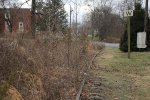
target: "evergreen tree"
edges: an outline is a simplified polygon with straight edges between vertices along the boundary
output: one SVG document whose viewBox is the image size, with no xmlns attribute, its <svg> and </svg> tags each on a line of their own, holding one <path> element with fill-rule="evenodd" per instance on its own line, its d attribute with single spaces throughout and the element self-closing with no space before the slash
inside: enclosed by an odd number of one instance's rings
<svg viewBox="0 0 150 100">
<path fill-rule="evenodd" d="M 141 5 L 140 3 L 136 4 L 135 5 L 134 15 L 131 17 L 131 51 L 139 51 L 139 50 L 137 47 L 137 33 L 139 32 L 143 32 L 144 30 L 144 19 L 145 15 L 144 10 Z M 128 35 L 127 30 L 127 26 L 126 24 L 126 28 L 124 33 L 121 39 L 120 44 L 120 50 L 126 52 L 128 51 Z M 149 42 L 150 44 L 150 35 L 149 37 L 150 32 L 147 32 L 147 43 L 148 47 L 145 49 L 140 49 L 140 50 L 144 51 L 142 50 L 148 50 L 150 47 Z M 149 19 L 148 20 L 149 22 Z"/>
<path fill-rule="evenodd" d="M 63 2 L 60 0 L 49 0 L 51 1 L 44 3 L 46 4 L 42 4 L 42 8 L 40 3 L 39 7 L 43 9 L 42 10 L 43 16 L 41 21 L 40 19 L 40 23 L 37 25 L 39 26 L 41 30 L 48 30 L 54 32 L 61 32 L 59 31 L 64 32 L 66 30 L 67 26 L 67 18 L 66 18 L 67 16 L 66 11 L 65 11 Z"/>
<path fill-rule="evenodd" d="M 41 1 L 37 1 L 36 4 L 36 11 L 37 15 L 36 13 L 38 20 L 37 18 L 36 25 L 36 29 L 40 31 L 46 31 L 47 27 L 46 23 L 45 25 L 46 21 L 46 18 L 45 20 L 46 13 L 45 15 L 43 10 L 46 5 L 46 2 Z"/>
</svg>

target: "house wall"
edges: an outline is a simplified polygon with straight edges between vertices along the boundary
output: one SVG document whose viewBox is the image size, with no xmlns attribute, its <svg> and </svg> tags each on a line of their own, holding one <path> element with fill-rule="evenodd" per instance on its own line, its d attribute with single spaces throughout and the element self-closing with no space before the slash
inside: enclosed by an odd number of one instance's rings
<svg viewBox="0 0 150 100">
<path fill-rule="evenodd" d="M 23 9 L 11 8 L 10 10 L 10 14 L 12 25 L 12 29 L 13 33 L 20 33 L 19 30 L 19 24 L 20 20 L 22 23 L 23 21 L 24 31 L 23 33 L 27 33 L 31 32 L 31 26 L 30 28 L 31 24 L 31 13 L 30 9 Z M 0 31 L 3 32 L 7 33 L 9 31 L 4 30 L 6 29 L 5 26 L 5 22 L 4 18 L 5 18 L 3 9 L 1 9 L 0 12 Z"/>
<path fill-rule="evenodd" d="M 24 19 L 24 24 L 25 22 L 24 26 L 26 30 L 26 32 L 31 32 L 31 14 L 30 10 L 26 11 L 23 11 L 26 13 L 23 13 Z"/>
<path fill-rule="evenodd" d="M 12 12 L 11 16 L 12 14 L 12 20 L 13 24 L 12 22 L 13 26 L 13 32 L 19 32 L 19 23 L 20 21 L 23 22 L 24 30 L 25 33 L 27 33 L 31 31 L 31 26 L 30 28 L 31 24 L 31 13 L 29 9 L 21 9 L 17 10 L 10 11 Z"/>
</svg>

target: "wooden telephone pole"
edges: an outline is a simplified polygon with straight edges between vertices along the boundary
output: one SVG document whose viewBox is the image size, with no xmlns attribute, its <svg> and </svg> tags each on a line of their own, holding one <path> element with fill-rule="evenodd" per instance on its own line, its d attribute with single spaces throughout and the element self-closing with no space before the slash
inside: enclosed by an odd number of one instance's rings
<svg viewBox="0 0 150 100">
<path fill-rule="evenodd" d="M 144 27 L 144 31 L 147 32 L 147 28 L 148 18 L 148 0 L 146 0 L 145 9 L 145 18 Z"/>
</svg>

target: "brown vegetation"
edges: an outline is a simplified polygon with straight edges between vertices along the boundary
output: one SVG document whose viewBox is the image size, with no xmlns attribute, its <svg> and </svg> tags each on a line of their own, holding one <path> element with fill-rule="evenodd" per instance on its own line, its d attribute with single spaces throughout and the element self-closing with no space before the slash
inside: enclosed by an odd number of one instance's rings
<svg viewBox="0 0 150 100">
<path fill-rule="evenodd" d="M 37 38 L 33 39 L 24 39 L 20 38 L 20 36 L 13 38 L 1 38 L 0 41 L 0 80 L 8 82 L 8 84 L 14 87 L 20 94 L 24 100 L 72 100 L 75 98 L 76 92 L 85 70 L 86 70 L 92 55 L 91 51 L 92 51 L 93 47 L 86 38 L 82 37 L 82 36 L 77 39 L 71 39 L 66 37 L 68 36 L 62 36 L 54 35 L 50 34 L 52 35 L 47 35 L 37 36 Z M 1 93 L 0 98 L 4 97 L 9 88 L 5 86 L 3 90 L 0 86 Z"/>
</svg>

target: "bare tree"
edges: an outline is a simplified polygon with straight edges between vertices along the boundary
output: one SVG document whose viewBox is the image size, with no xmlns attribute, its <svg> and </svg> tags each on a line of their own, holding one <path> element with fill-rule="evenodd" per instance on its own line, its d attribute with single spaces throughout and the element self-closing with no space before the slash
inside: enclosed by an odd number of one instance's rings
<svg viewBox="0 0 150 100">
<path fill-rule="evenodd" d="M 8 29 L 10 33 L 13 31 L 13 23 L 12 19 L 13 21 L 12 14 L 13 14 L 15 13 L 11 11 L 14 11 L 10 9 L 13 8 L 17 8 L 18 10 L 16 13 L 15 11 L 16 15 L 18 12 L 20 8 L 21 10 L 22 5 L 23 5 L 29 1 L 30 0 L 27 0 L 23 3 L 22 4 L 17 0 L 1 0 L 0 3 L 0 8 L 2 8 L 4 12 L 5 18 L 6 19 L 4 19 L 6 24 L 7 24 Z"/>
<path fill-rule="evenodd" d="M 1 0 L 0 2 L 1 6 L 4 11 L 5 17 L 5 21 L 7 24 L 9 31 L 10 32 L 12 32 L 12 24 L 10 14 L 10 9 L 9 8 L 11 3 L 10 0 Z"/>
<path fill-rule="evenodd" d="M 32 36 L 35 37 L 35 31 L 36 27 L 35 22 L 36 21 L 35 16 L 36 5 L 36 1 L 34 0 L 32 0 L 32 4 L 31 13 L 31 28 Z"/>
<path fill-rule="evenodd" d="M 110 3 L 103 2 L 105 3 L 102 3 L 102 6 L 96 7 L 91 13 L 91 20 L 92 26 L 91 26 L 92 28 L 98 36 L 99 38 L 99 40 L 104 40 L 105 38 L 108 42 L 109 39 L 109 42 L 119 42 L 119 38 L 120 38 L 122 31 L 123 33 L 124 26 L 122 18 L 118 15 L 120 14 L 116 14 L 112 11 L 114 11 L 113 7 L 111 6 L 111 2 L 113 1 L 108 2 Z"/>
</svg>

